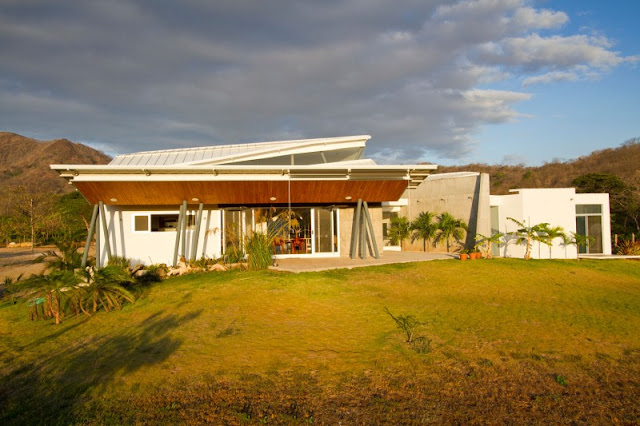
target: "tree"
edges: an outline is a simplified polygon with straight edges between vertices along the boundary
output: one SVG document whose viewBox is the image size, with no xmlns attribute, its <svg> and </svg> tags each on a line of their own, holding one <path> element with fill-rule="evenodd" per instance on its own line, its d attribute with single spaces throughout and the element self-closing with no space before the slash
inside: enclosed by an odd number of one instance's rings
<svg viewBox="0 0 640 426">
<path fill-rule="evenodd" d="M 32 243 L 32 252 L 35 246 L 37 235 L 41 228 L 43 219 L 47 214 L 52 202 L 53 197 L 50 193 L 44 192 L 35 187 L 24 185 L 12 189 L 10 196 L 12 205 L 15 215 L 17 221 L 18 229 L 21 229 L 24 236 L 29 235 Z"/>
<path fill-rule="evenodd" d="M 70 240 L 60 240 L 55 242 L 57 249 L 44 252 L 34 260 L 34 263 L 40 263 L 45 261 L 47 265 L 46 269 L 50 269 L 62 271 L 72 271 L 81 267 L 81 255 L 78 251 L 79 245 L 76 241 Z"/>
<path fill-rule="evenodd" d="M 397 216 L 391 218 L 390 222 L 390 226 L 388 230 L 388 235 L 391 241 L 394 245 L 400 244 L 401 248 L 404 249 L 404 241 L 410 237 L 411 231 L 410 229 L 411 225 L 407 217 L 403 216 Z"/>
<path fill-rule="evenodd" d="M 550 250 L 549 258 L 552 259 L 552 252 L 553 240 L 557 238 L 562 238 L 564 242 L 565 233 L 563 228 L 559 226 L 553 227 L 545 226 L 541 231 L 540 237 L 542 242 L 549 246 L 549 252 Z"/>
<path fill-rule="evenodd" d="M 533 241 L 544 242 L 544 237 L 543 237 L 545 230 L 550 225 L 547 223 L 542 223 L 532 226 L 528 226 L 523 222 L 517 220 L 511 217 L 506 218 L 520 227 L 514 234 L 516 237 L 516 244 L 526 244 L 525 254 L 524 259 L 529 260 L 531 257 L 531 250 Z"/>
<path fill-rule="evenodd" d="M 434 221 L 435 215 L 428 211 L 420 213 L 416 219 L 411 223 L 410 228 L 412 232 L 411 239 L 412 242 L 420 238 L 423 240 L 423 251 L 426 251 L 427 243 L 432 241 L 435 237 L 439 226 Z"/>
<path fill-rule="evenodd" d="M 456 218 L 448 212 L 444 212 L 438 216 L 438 233 L 435 239 L 435 242 L 439 242 L 443 240 L 446 242 L 447 252 L 450 252 L 450 244 L 454 238 L 459 243 L 462 239 L 467 229 L 467 225 L 461 220 Z"/>
<path fill-rule="evenodd" d="M 90 268 L 79 273 L 88 285 L 84 287 L 85 295 L 83 306 L 83 311 L 89 315 L 97 312 L 99 305 L 108 312 L 115 308 L 121 309 L 123 301 L 135 302 L 134 296 L 121 285 L 124 283 L 134 282 L 127 269 L 114 265 L 110 265 L 100 269 Z"/>
<path fill-rule="evenodd" d="M 590 173 L 578 177 L 572 181 L 572 185 L 575 186 L 577 191 L 581 193 L 609 193 L 612 222 L 612 229 L 614 233 L 618 233 L 627 234 L 640 231 L 640 194 L 638 189 L 626 183 L 616 175 L 604 173 Z"/>
<path fill-rule="evenodd" d="M 486 249 L 485 254 L 486 258 L 491 259 L 492 257 L 492 244 L 500 244 L 501 240 L 504 235 L 503 233 L 498 232 L 491 235 L 492 236 L 487 236 L 477 233 L 475 237 L 476 242 L 475 246 L 476 248 L 485 246 L 486 244 Z"/>
<path fill-rule="evenodd" d="M 56 324 L 60 324 L 69 305 L 74 303 L 77 299 L 80 290 L 76 286 L 78 282 L 78 278 L 70 271 L 54 271 L 49 274 L 34 275 L 28 280 L 27 285 L 31 286 L 31 290 L 27 293 L 30 298 L 28 305 L 31 313 L 31 319 L 41 318 L 54 318 Z"/>
</svg>

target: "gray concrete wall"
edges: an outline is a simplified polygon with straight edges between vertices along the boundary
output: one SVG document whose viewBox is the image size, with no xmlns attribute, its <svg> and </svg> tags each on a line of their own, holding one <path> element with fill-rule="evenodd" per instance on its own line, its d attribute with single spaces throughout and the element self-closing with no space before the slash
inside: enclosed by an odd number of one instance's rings
<svg viewBox="0 0 640 426">
<path fill-rule="evenodd" d="M 400 214 L 407 216 L 412 222 L 422 211 L 429 211 L 437 215 L 444 212 L 449 212 L 455 217 L 462 220 L 467 224 L 469 229 L 463 244 L 468 248 L 474 246 L 476 233 L 490 235 L 489 175 L 485 174 L 476 175 L 454 175 L 450 176 L 438 175 L 428 178 L 413 190 L 408 190 L 402 197 L 409 200 L 408 206 L 404 207 Z M 424 248 L 422 240 L 416 240 L 413 244 L 410 240 L 405 243 L 405 250 L 412 251 L 420 251 Z M 440 252 L 446 251 L 446 244 L 442 243 L 436 247 L 430 246 L 428 250 Z"/>
</svg>

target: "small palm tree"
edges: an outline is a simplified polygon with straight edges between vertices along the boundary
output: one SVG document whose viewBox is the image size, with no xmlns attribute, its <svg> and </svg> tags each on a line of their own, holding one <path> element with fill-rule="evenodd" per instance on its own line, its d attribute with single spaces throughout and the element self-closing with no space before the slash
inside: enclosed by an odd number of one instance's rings
<svg viewBox="0 0 640 426">
<path fill-rule="evenodd" d="M 570 235 L 564 235 L 563 238 L 563 243 L 562 243 L 565 247 L 565 259 L 566 257 L 566 248 L 568 245 L 572 245 L 576 246 L 577 251 L 581 246 L 586 247 L 590 244 L 593 244 L 595 241 L 594 237 L 582 235 L 575 232 L 570 232 Z"/>
<path fill-rule="evenodd" d="M 492 236 L 487 236 L 477 233 L 475 237 L 476 241 L 475 248 L 486 246 L 485 256 L 488 260 L 492 258 L 492 244 L 500 244 L 501 240 L 504 235 L 503 233 L 498 232 L 491 235 Z"/>
<path fill-rule="evenodd" d="M 410 237 L 411 231 L 411 225 L 407 217 L 403 216 L 397 216 L 391 218 L 390 222 L 390 226 L 388 230 L 388 235 L 391 241 L 394 245 L 400 244 L 401 248 L 404 249 L 404 241 Z"/>
<path fill-rule="evenodd" d="M 30 298 L 28 305 L 31 313 L 31 319 L 41 318 L 54 318 L 56 324 L 60 324 L 68 307 L 69 303 L 73 303 L 77 295 L 75 286 L 78 282 L 77 278 L 71 271 L 54 271 L 49 274 L 34 275 L 27 281 L 32 290 L 27 293 Z"/>
<path fill-rule="evenodd" d="M 549 246 L 549 258 L 552 259 L 552 251 L 553 241 L 557 238 L 562 238 L 564 243 L 565 232 L 563 228 L 559 226 L 553 227 L 546 226 L 541 230 L 541 234 L 542 242 Z"/>
<path fill-rule="evenodd" d="M 81 272 L 81 275 L 85 280 L 87 284 L 84 288 L 85 292 L 85 296 L 82 310 L 87 314 L 96 313 L 100 305 L 108 312 L 115 308 L 121 309 L 123 301 L 135 302 L 134 296 L 121 285 L 124 283 L 131 283 L 133 280 L 126 269 L 114 265 L 110 265 L 100 269 L 90 268 Z"/>
<path fill-rule="evenodd" d="M 531 249 L 534 241 L 542 242 L 544 243 L 545 230 L 548 229 L 549 223 L 542 223 L 531 226 L 527 226 L 524 222 L 519 221 L 513 218 L 509 217 L 507 219 L 512 221 L 520 227 L 514 234 L 516 238 L 516 244 L 526 244 L 525 254 L 524 259 L 528 260 L 531 259 Z"/>
<path fill-rule="evenodd" d="M 411 236 L 411 241 L 413 242 L 418 239 L 423 239 L 423 251 L 426 251 L 427 243 L 432 241 L 435 237 L 439 226 L 434 221 L 435 215 L 428 211 L 420 213 L 418 217 L 411 223 L 410 228 L 413 232 Z"/>
<path fill-rule="evenodd" d="M 438 216 L 438 233 L 435 239 L 435 243 L 445 240 L 448 253 L 450 250 L 450 245 L 453 239 L 460 243 L 467 229 L 467 225 L 461 220 L 456 218 L 449 213 L 445 212 Z"/>
<path fill-rule="evenodd" d="M 54 243 L 57 249 L 44 252 L 34 260 L 34 263 L 42 263 L 43 261 L 47 264 L 46 269 L 48 270 L 71 271 L 81 267 L 81 261 L 82 255 L 78 253 L 79 243 L 70 239 L 68 240 L 59 240 Z"/>
</svg>

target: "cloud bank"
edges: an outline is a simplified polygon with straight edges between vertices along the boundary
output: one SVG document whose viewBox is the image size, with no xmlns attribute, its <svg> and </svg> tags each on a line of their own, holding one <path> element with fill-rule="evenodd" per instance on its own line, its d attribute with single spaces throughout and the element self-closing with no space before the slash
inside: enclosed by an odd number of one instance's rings
<svg viewBox="0 0 640 426">
<path fill-rule="evenodd" d="M 561 33 L 570 18 L 563 12 L 532 7 L 526 0 L 437 1 L 433 0 L 366 0 L 273 2 L 186 0 L 182 2 L 121 0 L 107 2 L 23 0 L 5 2 L 0 9 L 0 129 L 20 129 L 37 137 L 65 137 L 92 143 L 111 153 L 189 146 L 368 133 L 374 136 L 367 151 L 381 162 L 406 162 L 462 157 L 473 148 L 473 136 L 483 125 L 527 119 L 517 112 L 517 105 L 531 98 L 536 85 L 598 77 L 623 63 L 639 59 L 620 55 L 607 38 Z M 487 89 L 507 82 L 520 82 L 513 90 Z"/>
</svg>

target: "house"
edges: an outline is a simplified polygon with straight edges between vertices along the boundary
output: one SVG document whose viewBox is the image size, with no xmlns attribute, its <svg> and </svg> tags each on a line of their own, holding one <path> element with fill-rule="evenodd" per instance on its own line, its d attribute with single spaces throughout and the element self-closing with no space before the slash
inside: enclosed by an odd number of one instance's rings
<svg viewBox="0 0 640 426">
<path fill-rule="evenodd" d="M 534 188 L 529 189 L 514 189 L 510 195 L 490 195 L 491 233 L 501 232 L 507 235 L 507 240 L 505 244 L 493 247 L 494 255 L 506 257 L 524 257 L 525 246 L 515 244 L 515 238 L 508 235 L 520 228 L 510 217 L 529 226 L 547 222 L 551 227 L 561 226 L 566 234 L 576 233 L 592 238 L 585 246 L 565 245 L 560 238 L 555 239 L 551 246 L 537 242 L 532 246 L 531 258 L 577 258 L 578 254 L 611 254 L 611 241 L 609 199 L 609 194 L 594 194 L 576 193 L 574 188 Z"/>
<path fill-rule="evenodd" d="M 243 245 L 247 235 L 267 228 L 270 218 L 287 216 L 288 226 L 274 246 L 276 257 L 335 256 L 381 256 L 383 245 L 383 203 L 398 202 L 407 191 L 417 187 L 437 166 L 433 165 L 379 165 L 363 156 L 369 135 L 164 150 L 118 155 L 107 165 L 51 165 L 53 169 L 75 186 L 94 207 L 98 263 L 102 265 L 112 256 L 127 257 L 134 263 L 160 263 L 175 264 L 179 256 L 194 260 L 204 256 L 214 258 Z"/>
<path fill-rule="evenodd" d="M 423 211 L 451 213 L 469 226 L 464 246 L 473 247 L 476 233 L 511 232 L 517 228 L 507 217 L 533 224 L 543 222 L 595 238 L 594 242 L 582 249 L 589 253 L 610 253 L 608 194 L 576 194 L 574 189 L 521 189 L 508 196 L 489 196 L 489 175 L 471 172 L 432 174 L 437 165 L 379 165 L 363 155 L 369 135 L 162 150 L 118 155 L 107 165 L 51 165 L 53 169 L 75 186 L 94 207 L 90 236 L 95 232 L 98 264 L 103 265 L 113 256 L 127 257 L 133 264 L 176 263 L 181 256 L 191 261 L 202 257 L 215 258 L 243 249 L 247 236 L 268 230 L 276 219 L 286 221 L 272 247 L 276 258 L 296 257 L 383 256 L 385 250 L 400 250 L 386 236 L 391 219 L 398 215 L 414 219 Z M 495 255 L 521 257 L 524 248 L 510 243 L 494 247 Z M 560 242 L 555 240 L 552 257 L 577 257 L 576 247 L 556 247 Z M 549 257 L 547 247 L 534 248 L 534 257 Z M 422 241 L 415 241 L 405 246 L 405 250 L 423 250 Z"/>
</svg>

